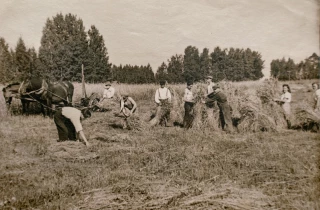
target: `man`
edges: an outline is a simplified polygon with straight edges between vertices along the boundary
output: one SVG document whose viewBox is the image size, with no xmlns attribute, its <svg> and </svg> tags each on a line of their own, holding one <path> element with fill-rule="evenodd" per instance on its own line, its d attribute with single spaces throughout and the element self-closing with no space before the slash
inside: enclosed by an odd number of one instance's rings
<svg viewBox="0 0 320 210">
<path fill-rule="evenodd" d="M 123 114 L 125 118 L 123 126 L 123 129 L 128 128 L 130 129 L 128 121 L 128 118 L 136 111 L 137 105 L 133 98 L 129 97 L 129 94 L 127 93 L 123 93 L 121 98 L 120 101 L 120 113 L 122 113 Z"/>
<path fill-rule="evenodd" d="M 184 128 L 188 128 L 187 129 L 191 128 L 193 120 L 193 114 L 194 102 L 195 104 L 193 93 L 192 91 L 193 83 L 192 81 L 188 81 L 187 84 L 187 88 L 185 89 L 184 96 L 184 101 L 185 101 L 184 105 L 185 113 L 183 123 Z"/>
<path fill-rule="evenodd" d="M 111 86 L 111 82 L 109 81 L 107 81 L 105 85 L 105 88 L 103 93 L 103 97 L 97 105 L 100 109 L 101 110 L 105 109 L 109 109 L 112 104 L 112 101 L 114 97 L 115 92 L 115 88 Z"/>
<path fill-rule="evenodd" d="M 213 77 L 211 76 L 207 76 L 206 78 L 206 82 L 208 86 L 207 87 L 207 92 L 205 96 L 206 98 L 207 96 L 207 95 L 211 94 L 213 91 L 212 87 L 216 85 L 212 80 L 213 80 Z"/>
<path fill-rule="evenodd" d="M 171 94 L 170 90 L 166 87 L 165 88 L 166 81 L 162 81 L 164 80 L 160 81 L 160 88 L 157 89 L 155 95 L 155 101 L 158 107 L 157 106 L 157 111 L 156 116 L 160 116 L 161 111 L 163 115 L 159 117 L 164 117 L 164 118 L 166 121 L 166 125 L 167 127 L 171 127 L 172 125 L 171 118 L 170 120 L 171 104 Z"/>
<path fill-rule="evenodd" d="M 54 115 L 54 121 L 56 125 L 58 131 L 59 139 L 58 141 L 64 141 L 69 140 L 76 141 L 77 137 L 77 133 L 79 136 L 84 142 L 86 146 L 90 146 L 84 134 L 83 129 L 81 122 L 84 119 L 92 116 L 88 109 L 79 110 L 73 107 L 61 107 L 63 108 L 58 108 Z"/>
<path fill-rule="evenodd" d="M 213 92 L 207 95 L 206 101 L 205 102 L 208 107 L 212 107 L 214 102 L 216 101 L 220 111 L 220 121 L 223 129 L 230 133 L 234 133 L 234 129 L 231 116 L 231 110 L 229 105 L 227 99 L 226 95 L 221 92 L 221 90 L 218 85 L 213 85 L 212 88 Z"/>
</svg>

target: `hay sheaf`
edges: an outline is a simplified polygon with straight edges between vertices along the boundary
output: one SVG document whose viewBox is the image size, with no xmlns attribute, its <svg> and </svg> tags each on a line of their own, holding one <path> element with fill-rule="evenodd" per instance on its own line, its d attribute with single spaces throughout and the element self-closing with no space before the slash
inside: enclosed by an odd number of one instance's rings
<svg viewBox="0 0 320 210">
<path fill-rule="evenodd" d="M 314 110 L 308 102 L 302 101 L 294 107 L 294 112 L 292 122 L 292 128 L 295 129 L 310 130 L 314 132 L 318 132 L 320 128 L 320 114 L 319 112 L 315 112 Z"/>
<path fill-rule="evenodd" d="M 233 83 L 224 81 L 220 82 L 219 85 L 223 93 L 227 96 L 229 105 L 230 105 L 232 112 L 232 116 L 234 123 L 237 127 L 239 132 L 278 131 L 287 126 L 282 108 L 273 102 L 276 94 L 277 81 L 272 80 L 264 83 L 255 91 L 250 92 L 240 87 L 236 87 Z M 215 130 L 221 130 L 221 124 L 219 120 L 219 107 L 215 104 L 212 108 L 208 109 L 201 101 L 204 100 L 204 96 L 206 92 L 205 86 L 197 84 L 194 91 L 196 99 L 196 103 L 194 109 L 194 117 L 193 128 L 198 129 L 209 128 Z"/>
</svg>

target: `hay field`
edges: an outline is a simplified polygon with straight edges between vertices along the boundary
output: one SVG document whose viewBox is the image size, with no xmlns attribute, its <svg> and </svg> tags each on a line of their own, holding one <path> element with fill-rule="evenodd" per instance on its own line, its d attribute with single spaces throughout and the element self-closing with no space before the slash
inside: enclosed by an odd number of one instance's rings
<svg viewBox="0 0 320 210">
<path fill-rule="evenodd" d="M 169 128 L 158 126 L 154 128 L 145 127 L 141 130 L 121 130 L 122 119 L 115 114 L 119 109 L 103 113 L 97 112 L 90 118 L 83 121 L 84 131 L 91 144 L 88 148 L 80 142 L 56 142 L 58 136 L 53 120 L 39 115 L 22 116 L 18 115 L 11 116 L 6 114 L 4 100 L 1 94 L 0 99 L 1 120 L 0 125 L 0 140 L 2 144 L 0 148 L 0 209 L 207 209 L 320 209 L 318 201 L 319 165 L 319 134 L 280 128 L 273 131 L 263 132 L 242 132 L 235 134 L 227 134 L 219 130 L 195 128 L 188 130 L 178 127 Z M 155 108 L 153 101 L 153 95 L 158 85 L 114 85 L 118 92 L 127 91 L 138 103 L 141 120 L 146 122 Z M 310 97 L 311 81 L 290 82 L 294 101 L 292 106 Z M 260 87 L 261 82 L 233 83 L 232 85 L 251 95 Z M 98 92 L 102 93 L 103 85 L 87 85 L 87 93 Z M 75 84 L 74 103 L 80 100 L 81 84 Z M 185 87 L 184 85 L 173 86 L 180 98 Z M 278 83 L 276 88 L 280 94 L 282 83 Z M 178 112 L 183 111 L 181 103 Z"/>
</svg>

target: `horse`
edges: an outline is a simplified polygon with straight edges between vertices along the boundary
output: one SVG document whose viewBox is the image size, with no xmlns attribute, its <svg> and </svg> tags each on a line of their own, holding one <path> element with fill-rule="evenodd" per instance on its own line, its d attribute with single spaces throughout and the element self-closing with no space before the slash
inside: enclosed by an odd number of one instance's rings
<svg viewBox="0 0 320 210">
<path fill-rule="evenodd" d="M 65 81 L 65 82 L 60 81 L 56 82 L 51 82 L 39 77 L 34 77 L 24 81 L 20 89 L 20 94 L 25 97 L 26 95 L 35 100 L 43 106 L 47 108 L 47 114 L 52 118 L 52 111 L 55 110 L 55 106 L 63 105 L 64 106 L 72 104 L 72 98 L 74 89 L 73 85 L 69 82 Z"/>
<path fill-rule="evenodd" d="M 8 112 L 9 111 L 11 106 L 12 100 L 13 97 L 21 100 L 22 108 L 22 114 L 27 114 L 27 110 L 29 107 L 30 102 L 34 102 L 35 100 L 32 99 L 27 97 L 21 97 L 19 93 L 19 88 L 20 90 L 21 84 L 19 83 L 13 83 L 8 85 L 2 89 L 3 95 L 4 96 L 7 108 Z"/>
</svg>

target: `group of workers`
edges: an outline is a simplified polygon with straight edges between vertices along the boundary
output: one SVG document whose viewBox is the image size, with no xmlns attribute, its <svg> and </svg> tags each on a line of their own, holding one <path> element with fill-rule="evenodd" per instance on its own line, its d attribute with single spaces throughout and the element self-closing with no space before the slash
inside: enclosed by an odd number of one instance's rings
<svg viewBox="0 0 320 210">
<path fill-rule="evenodd" d="M 54 116 L 54 120 L 59 134 L 59 141 L 72 140 L 77 140 L 76 132 L 86 145 L 90 145 L 89 144 L 82 130 L 81 120 L 82 120 L 91 116 L 89 109 L 85 108 L 81 110 L 71 107 L 62 107 L 57 110 Z M 220 88 L 218 84 L 214 83 L 212 76 L 206 76 L 207 89 L 204 98 L 201 103 L 205 104 L 208 110 L 208 113 L 213 112 L 214 103 L 216 102 L 220 111 L 219 115 L 222 129 L 229 133 L 233 133 L 235 129 L 232 122 L 231 113 L 231 109 L 226 96 Z M 165 125 L 170 128 L 173 124 L 170 114 L 172 107 L 172 94 L 169 88 L 166 87 L 166 81 L 160 81 L 160 87 L 156 90 L 154 99 L 157 106 L 157 112 L 162 110 L 162 117 L 165 118 Z M 196 101 L 192 87 L 193 87 L 193 82 L 189 80 L 183 96 L 185 113 L 183 123 L 183 127 L 187 128 L 187 129 L 191 127 L 194 116 L 194 108 Z M 289 129 L 291 126 L 290 120 L 291 110 L 290 104 L 291 100 L 291 91 L 288 84 L 283 84 L 283 92 L 280 99 L 274 99 L 274 101 L 278 102 L 283 108 Z M 128 93 L 122 93 L 120 100 L 120 113 L 122 113 L 125 118 L 125 122 L 137 109 L 137 104 L 131 96 L 130 98 Z M 111 82 L 107 82 L 104 89 L 103 96 L 98 105 L 100 107 L 114 103 L 115 89 L 111 86 Z M 320 93 L 319 84 L 313 82 L 312 86 L 315 92 L 315 110 L 320 111 Z M 127 127 L 127 123 L 124 123 L 123 128 Z"/>
</svg>

